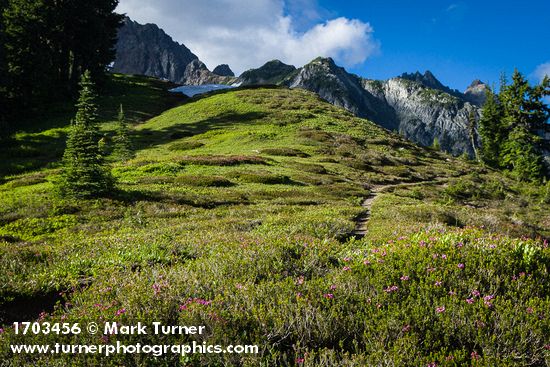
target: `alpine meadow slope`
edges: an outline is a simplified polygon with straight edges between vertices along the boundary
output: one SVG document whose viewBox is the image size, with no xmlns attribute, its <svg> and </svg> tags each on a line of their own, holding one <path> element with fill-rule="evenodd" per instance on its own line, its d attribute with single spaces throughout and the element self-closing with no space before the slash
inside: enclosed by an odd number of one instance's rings
<svg viewBox="0 0 550 367">
<path fill-rule="evenodd" d="M 132 125 L 129 131 L 136 158 L 110 163 L 119 187 L 107 198 L 73 201 L 56 197 L 53 182 L 59 173 L 60 155 L 67 126 L 58 120 L 49 127 L 36 126 L 18 134 L 10 152 L 18 162 L 3 168 L 6 175 L 0 187 L 0 279 L 1 359 L 14 365 L 105 366 L 222 366 L 292 365 L 306 366 L 399 365 L 544 365 L 550 363 L 549 281 L 550 187 L 521 183 L 476 163 L 416 145 L 305 90 L 280 87 L 243 87 L 171 102 L 181 104 L 169 110 L 164 95 L 171 85 L 148 78 L 112 75 L 113 92 L 99 100 L 104 149 L 109 154 L 116 127 L 116 117 L 121 101 Z M 116 354 L 106 358 L 97 354 L 12 354 L 8 344 L 116 344 L 175 344 L 190 343 L 259 345 L 259 354 Z M 15 335 L 11 321 L 38 320 L 52 322 L 112 321 L 124 324 L 205 325 L 207 332 L 201 335 Z M 366 212 L 361 203 L 375 190 L 363 238 L 353 236 L 358 221 Z"/>
</svg>

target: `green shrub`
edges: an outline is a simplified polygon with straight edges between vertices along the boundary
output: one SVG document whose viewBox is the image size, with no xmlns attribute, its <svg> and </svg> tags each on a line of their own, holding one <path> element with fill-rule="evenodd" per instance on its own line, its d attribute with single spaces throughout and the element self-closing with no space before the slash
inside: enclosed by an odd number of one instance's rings
<svg viewBox="0 0 550 367">
<path fill-rule="evenodd" d="M 448 185 L 443 192 L 444 196 L 452 200 L 465 200 L 476 197 L 480 194 L 479 188 L 472 182 L 468 180 L 462 179 L 458 179 L 448 184 Z"/>
<path fill-rule="evenodd" d="M 295 183 L 286 175 L 274 174 L 267 172 L 234 172 L 229 175 L 238 179 L 244 182 L 251 183 L 270 184 L 291 184 Z"/>
<path fill-rule="evenodd" d="M 268 163 L 264 158 L 257 156 L 235 155 L 206 155 L 204 156 L 192 156 L 182 157 L 178 159 L 178 162 L 182 164 L 208 165 L 211 166 L 232 166 L 244 164 L 256 164 L 263 165 Z"/>
<path fill-rule="evenodd" d="M 226 178 L 219 176 L 210 176 L 188 175 L 182 176 L 177 176 L 174 181 L 179 184 L 190 186 L 205 187 L 227 187 L 235 185 Z"/>
<path fill-rule="evenodd" d="M 297 149 L 291 148 L 267 148 L 269 149 L 265 149 L 261 150 L 261 153 L 276 156 L 300 157 L 309 157 L 309 155 Z"/>
<path fill-rule="evenodd" d="M 168 146 L 168 149 L 172 151 L 183 151 L 195 149 L 199 148 L 204 146 L 204 143 L 193 141 L 184 141 L 180 142 L 177 142 L 173 143 Z"/>
</svg>

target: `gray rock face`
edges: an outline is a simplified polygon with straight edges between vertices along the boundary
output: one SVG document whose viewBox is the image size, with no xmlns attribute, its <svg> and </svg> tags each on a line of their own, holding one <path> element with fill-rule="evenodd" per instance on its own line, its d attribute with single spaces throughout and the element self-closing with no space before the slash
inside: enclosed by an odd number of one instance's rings
<svg viewBox="0 0 550 367">
<path fill-rule="evenodd" d="M 469 131 L 469 119 L 471 112 L 479 119 L 479 108 L 459 98 L 437 89 L 428 88 L 421 84 L 407 79 L 395 78 L 384 82 L 364 80 L 364 86 L 366 91 L 378 97 L 381 103 L 387 103 L 395 112 L 397 129 L 403 136 L 424 146 L 430 146 L 437 139 L 442 149 L 456 155 L 466 153 L 470 155 L 474 154 L 471 137 Z M 474 137 L 477 145 L 478 136 Z"/>
<path fill-rule="evenodd" d="M 183 84 L 197 85 L 206 83 L 213 84 L 228 84 L 233 82 L 235 78 L 213 74 L 206 67 L 185 45 L 177 43 L 161 29 L 153 24 L 142 25 L 126 17 L 118 33 L 118 39 L 116 47 L 116 56 L 112 71 L 117 73 L 146 75 L 169 80 L 176 83 Z"/>
<path fill-rule="evenodd" d="M 234 77 L 235 75 L 234 73 L 227 64 L 222 64 L 215 67 L 212 72 L 217 75 L 221 76 L 225 76 Z"/>
<path fill-rule="evenodd" d="M 157 26 L 153 24 L 148 24 L 142 25 L 133 21 L 129 18 L 125 18 L 121 27 L 118 32 L 118 39 L 116 47 L 116 57 L 112 71 L 120 73 L 146 75 L 170 80 L 177 83 L 182 83 L 187 65 L 194 60 L 199 59 L 188 48 L 176 42 L 161 29 Z"/>
<path fill-rule="evenodd" d="M 182 80 L 184 85 L 192 85 L 215 84 L 230 84 L 235 81 L 235 78 L 217 75 L 209 71 L 205 64 L 197 59 L 190 62 L 187 66 L 184 73 Z"/>
<path fill-rule="evenodd" d="M 464 93 L 464 96 L 467 101 L 481 107 L 485 103 L 486 97 L 487 85 L 480 81 L 476 79 L 471 84 Z"/>
</svg>

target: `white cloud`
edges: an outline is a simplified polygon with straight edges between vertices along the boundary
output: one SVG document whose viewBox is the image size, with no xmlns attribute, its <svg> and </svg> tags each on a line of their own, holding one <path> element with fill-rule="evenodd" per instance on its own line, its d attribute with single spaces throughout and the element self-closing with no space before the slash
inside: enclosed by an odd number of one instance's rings
<svg viewBox="0 0 550 367">
<path fill-rule="evenodd" d="M 543 64 L 542 64 L 537 67 L 534 73 L 534 76 L 540 81 L 542 81 L 546 75 L 547 76 L 550 77 L 550 62 L 548 62 Z"/>
<path fill-rule="evenodd" d="M 153 2 L 149 0 L 121 0 L 117 11 L 126 14 L 140 23 L 155 23 L 177 41 L 186 45 L 211 69 L 222 63 L 227 63 L 238 74 L 247 69 L 257 67 L 272 59 L 279 59 L 284 62 L 300 66 L 319 56 L 332 57 L 339 63 L 347 67 L 360 64 L 379 50 L 379 44 L 373 37 L 373 28 L 368 24 L 356 19 L 338 18 L 320 22 L 320 16 L 324 11 L 317 7 L 315 0 L 215 0 L 160 0 Z M 308 14 L 309 20 L 317 23 L 304 29 L 304 14 Z"/>
</svg>

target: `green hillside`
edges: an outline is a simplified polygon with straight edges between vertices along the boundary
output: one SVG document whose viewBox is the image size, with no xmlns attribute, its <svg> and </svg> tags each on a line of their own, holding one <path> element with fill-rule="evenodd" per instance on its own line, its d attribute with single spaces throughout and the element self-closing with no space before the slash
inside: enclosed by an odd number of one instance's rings
<svg viewBox="0 0 550 367">
<path fill-rule="evenodd" d="M 545 238 L 550 237 L 550 188 L 521 183 L 476 163 L 417 146 L 373 124 L 325 102 L 311 92 L 278 88 L 240 88 L 185 100 L 166 92 L 170 85 L 146 78 L 113 76 L 112 87 L 100 100 L 106 151 L 110 149 L 113 121 L 121 102 L 133 122 L 132 137 L 137 157 L 125 163 L 111 162 L 119 189 L 108 198 L 77 202 L 58 199 L 54 191 L 70 113 L 24 128 L 0 157 L 5 178 L 0 187 L 0 318 L 4 331 L 0 336 L 2 359 L 9 358 L 16 363 L 42 365 L 104 365 L 123 366 L 224 365 L 350 365 L 470 365 L 544 365 L 550 363 L 550 284 L 548 280 L 550 253 Z M 171 344 L 195 341 L 211 344 L 258 344 L 260 354 L 119 355 L 13 355 L 6 346 L 11 343 L 50 343 L 106 344 L 119 340 L 127 344 Z M 16 335 L 9 325 L 13 321 L 40 319 L 52 322 L 118 321 L 122 324 L 161 322 L 166 325 L 205 325 L 207 333 L 196 337 L 147 335 L 99 336 Z"/>
</svg>

